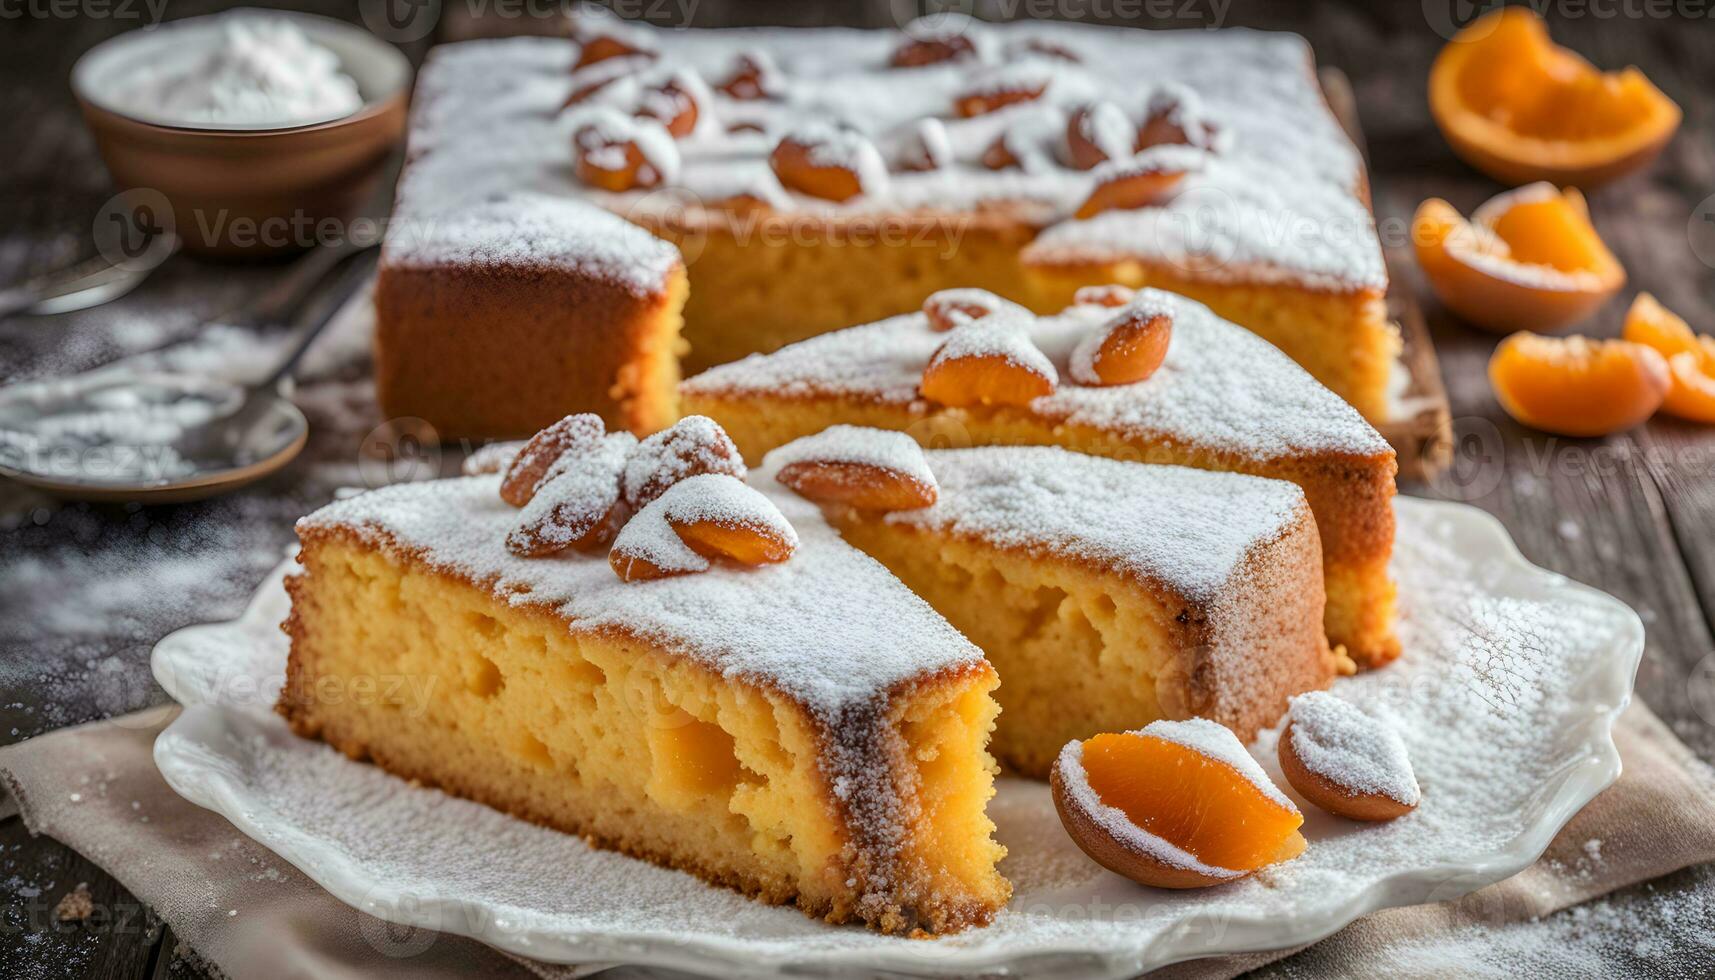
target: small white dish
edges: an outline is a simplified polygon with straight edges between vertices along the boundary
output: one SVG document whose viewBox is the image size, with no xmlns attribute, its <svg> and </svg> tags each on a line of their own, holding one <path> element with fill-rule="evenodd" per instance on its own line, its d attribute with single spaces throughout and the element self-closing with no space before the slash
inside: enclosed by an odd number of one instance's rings
<svg viewBox="0 0 1715 980">
<path fill-rule="evenodd" d="M 1336 692 L 1395 722 L 1405 736 L 1424 794 L 1419 810 L 1387 825 L 1357 825 L 1304 807 L 1309 848 L 1303 857 L 1235 884 L 1188 893 L 1150 890 L 1108 873 L 1085 858 L 1062 831 L 1044 783 L 1004 778 L 989 810 L 1010 853 L 1000 868 L 1016 884 L 1013 900 L 991 926 L 931 941 L 906 940 L 813 921 L 792 909 L 764 906 L 686 875 L 585 846 L 581 841 L 397 779 L 291 734 L 270 709 L 282 682 L 286 642 L 276 627 L 288 609 L 278 570 L 238 621 L 181 629 L 155 647 L 155 676 L 187 709 L 157 740 L 154 756 L 165 778 L 183 797 L 220 813 L 344 901 L 384 920 L 471 936 L 503 950 L 546 962 L 645 964 L 702 973 L 935 976 L 1007 971 L 1036 976 L 1123 977 L 1201 956 L 1282 948 L 1313 942 L 1376 909 L 1454 899 L 1532 864 L 1571 817 L 1620 773 L 1611 726 L 1628 701 L 1643 645 L 1643 624 L 1622 602 L 1525 562 L 1496 520 L 1470 506 L 1400 499 L 1396 561 L 1406 655 L 1395 665 L 1336 683 Z M 1252 751 L 1279 782 L 1272 731 L 1260 737 Z"/>
</svg>

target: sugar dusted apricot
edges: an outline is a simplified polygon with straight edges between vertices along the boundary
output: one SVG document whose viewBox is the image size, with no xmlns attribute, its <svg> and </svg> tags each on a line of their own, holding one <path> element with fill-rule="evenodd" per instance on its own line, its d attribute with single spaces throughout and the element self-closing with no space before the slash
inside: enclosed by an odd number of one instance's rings
<svg viewBox="0 0 1715 980">
<path fill-rule="evenodd" d="M 707 416 L 691 415 L 681 419 L 672 426 L 645 438 L 632 453 L 624 471 L 623 490 L 627 504 L 634 509 L 642 509 L 675 484 L 691 477 L 708 473 L 721 473 L 742 479 L 747 471 L 740 452 L 723 428 Z"/>
<path fill-rule="evenodd" d="M 919 443 L 904 433 L 837 424 L 815 435 L 797 440 L 772 453 L 768 464 L 779 466 L 774 478 L 803 496 L 819 503 L 834 503 L 862 510 L 897 511 L 919 509 L 933 505 L 938 500 L 938 484 Z"/>
<path fill-rule="evenodd" d="M 946 33 L 922 38 L 908 38 L 890 55 L 890 65 L 895 68 L 916 68 L 975 57 L 977 53 L 974 43 L 968 36 L 956 33 Z"/>
<path fill-rule="evenodd" d="M 1073 379 L 1082 384 L 1096 386 L 1113 386 L 1135 383 L 1150 378 L 1165 359 L 1172 337 L 1172 318 L 1164 311 L 1132 308 L 1124 311 L 1082 339 L 1071 354 L 1070 369 Z"/>
<path fill-rule="evenodd" d="M 606 434 L 606 426 L 600 417 L 591 413 L 569 415 L 539 431 L 516 452 L 506 466 L 500 489 L 500 497 L 511 506 L 522 507 L 529 503 L 539 484 L 557 461 L 567 452 L 588 453 L 600 446 Z"/>
<path fill-rule="evenodd" d="M 607 545 L 619 530 L 626 513 L 620 493 L 621 472 L 636 439 L 627 432 L 604 436 L 594 448 L 570 450 L 560 455 L 544 475 L 520 513 L 519 520 L 504 542 L 513 555 L 529 558 L 545 557 L 571 549 L 586 550 Z"/>
<path fill-rule="evenodd" d="M 1305 693 L 1292 699 L 1288 723 L 1278 742 L 1277 753 L 1284 777 L 1308 801 L 1329 813 L 1354 820 L 1374 822 L 1396 819 L 1417 808 L 1421 795 L 1403 741 L 1394 731 L 1358 707 L 1327 691 Z"/>
<path fill-rule="evenodd" d="M 1157 154 L 1145 154 L 1121 162 L 1104 164 L 1096 170 L 1096 184 L 1089 195 L 1076 211 L 1076 217 L 1086 219 L 1109 210 L 1130 210 L 1161 203 L 1179 184 L 1188 173 L 1183 161 Z"/>
<path fill-rule="evenodd" d="M 1137 291 L 1122 285 L 1113 284 L 1105 285 L 1079 287 L 1074 294 L 1073 305 L 1092 305 L 1110 307 L 1121 307 L 1132 301 Z"/>
<path fill-rule="evenodd" d="M 984 405 L 1024 405 L 1055 390 L 1059 378 L 1053 364 L 1032 342 L 1023 329 L 1012 324 L 990 322 L 1002 318 L 992 317 L 955 328 L 927 364 L 919 388 L 924 398 L 952 407 L 968 407 Z"/>
<path fill-rule="evenodd" d="M 957 115 L 967 118 L 988 114 L 1010 106 L 1039 99 L 1043 96 L 1049 86 L 1049 76 L 1038 65 L 1026 64 L 1000 70 L 981 79 L 971 88 L 955 98 L 954 109 Z"/>
<path fill-rule="evenodd" d="M 923 309 L 933 329 L 944 332 L 961 325 L 993 315 L 1002 313 L 1012 316 L 1029 316 L 1028 310 L 989 291 L 975 288 L 953 288 L 937 291 L 925 299 Z"/>
<path fill-rule="evenodd" d="M 721 91 L 731 98 L 743 101 L 760 100 L 778 95 L 783 85 L 780 73 L 771 56 L 761 50 L 739 53 L 736 58 L 732 72 L 720 86 Z"/>
<path fill-rule="evenodd" d="M 1497 348 L 1489 364 L 1489 377 L 1502 407 L 1521 423 L 1550 433 L 1579 437 L 1597 437 L 1629 429 L 1645 421 L 1662 405 L 1672 383 L 1668 364 L 1655 349 L 1625 340 L 1593 340 L 1585 337 L 1553 338 L 1521 332 L 1506 338 Z"/>
<path fill-rule="evenodd" d="M 1109 870 L 1143 884 L 1166 888 L 1195 888 L 1232 881 L 1303 853 L 1302 814 L 1272 783 L 1229 730 L 1205 719 L 1155 723 L 1139 731 L 1101 735 L 1066 746 L 1051 772 L 1051 792 L 1065 828 L 1083 851 Z"/>
<path fill-rule="evenodd" d="M 627 57 L 656 58 L 657 53 L 616 36 L 603 34 L 590 37 L 581 46 L 578 58 L 574 65 L 574 70 L 582 69 L 594 64 L 616 58 Z"/>
<path fill-rule="evenodd" d="M 814 197 L 840 202 L 879 190 L 885 182 L 886 170 L 878 151 L 861 133 L 829 127 L 814 127 L 787 136 L 778 143 L 770 157 L 770 164 L 781 184 L 789 189 Z"/>
<path fill-rule="evenodd" d="M 729 474 L 705 473 L 677 482 L 629 520 L 613 542 L 609 563 L 622 580 L 635 581 L 706 571 L 714 559 L 750 566 L 787 561 L 797 548 L 798 536 L 789 521 L 768 498 Z"/>
</svg>

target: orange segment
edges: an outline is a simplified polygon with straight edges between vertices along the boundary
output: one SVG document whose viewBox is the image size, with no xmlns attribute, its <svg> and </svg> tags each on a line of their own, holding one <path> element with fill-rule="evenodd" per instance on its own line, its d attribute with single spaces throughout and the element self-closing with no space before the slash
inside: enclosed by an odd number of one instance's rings
<svg viewBox="0 0 1715 980">
<path fill-rule="evenodd" d="M 1569 436 L 1595 437 L 1629 429 L 1641 423 L 1661 407 L 1671 385 L 1668 363 L 1652 348 L 1623 340 L 1601 341 L 1582 337 L 1548 338 L 1521 332 L 1502 341 L 1489 363 L 1489 376 L 1502 407 L 1521 423 L 1548 432 Z"/>
<path fill-rule="evenodd" d="M 1681 109 L 1635 68 L 1603 73 L 1575 53 L 1553 44 L 1540 17 L 1527 8 L 1515 6 L 1483 16 L 1458 33 L 1437 57 L 1429 77 L 1429 103 L 1434 118 L 1449 143 L 1464 160 L 1498 180 L 1515 185 L 1540 180 L 1591 188 L 1647 165 L 1670 139 L 1680 123 Z"/>
<path fill-rule="evenodd" d="M 1626 340 L 1645 345 L 1661 353 L 1668 361 L 1672 385 L 1661 408 L 1670 414 L 1696 422 L 1715 423 L 1715 337 L 1697 335 L 1683 319 L 1664 307 L 1648 293 L 1639 293 L 1627 314 L 1623 334 Z"/>
<path fill-rule="evenodd" d="M 1430 198 L 1417 209 L 1411 232 L 1418 261 L 1436 294 L 1447 307 L 1471 324 L 1498 332 L 1560 330 L 1586 318 L 1624 284 L 1625 272 L 1591 225 L 1582 196 L 1575 190 L 1560 191 L 1548 184 L 1534 184 L 1495 197 L 1474 211 L 1469 222 L 1444 200 Z"/>
<path fill-rule="evenodd" d="M 1175 742 L 1139 733 L 1100 734 L 1083 743 L 1083 765 L 1090 787 L 1103 802 L 1124 812 L 1137 826 L 1191 854 L 1206 865 L 1246 872 L 1301 854 L 1305 843 L 1298 831 L 1303 815 L 1276 802 L 1231 766 Z"/>
</svg>

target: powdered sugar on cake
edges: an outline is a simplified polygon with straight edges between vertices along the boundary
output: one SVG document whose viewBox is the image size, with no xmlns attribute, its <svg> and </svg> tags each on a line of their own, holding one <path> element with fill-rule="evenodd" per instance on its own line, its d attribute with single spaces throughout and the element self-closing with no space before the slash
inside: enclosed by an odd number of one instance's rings
<svg viewBox="0 0 1715 980">
<path fill-rule="evenodd" d="M 935 364 L 957 359 L 974 358 L 996 358 L 1045 378 L 1052 383 L 1058 381 L 1058 372 L 1053 363 L 1032 343 L 1028 328 L 1030 320 L 999 312 L 958 326 L 943 335 L 944 339 L 930 361 Z"/>
<path fill-rule="evenodd" d="M 1253 460 L 1268 460 L 1308 451 L 1373 456 L 1391 451 L 1386 441 L 1353 407 L 1325 388 L 1279 350 L 1251 332 L 1220 319 L 1196 301 L 1158 290 L 1141 290 L 1136 301 L 1171 312 L 1174 333 L 1163 365 L 1146 381 L 1111 387 L 1060 386 L 1054 393 L 1031 401 L 1029 410 L 1050 421 L 1078 424 L 1127 438 L 1150 439 L 1199 446 Z M 935 409 L 917 398 L 923 369 L 946 336 L 932 330 L 923 314 L 909 314 L 812 338 L 768 355 L 757 355 L 712 369 L 682 383 L 681 391 L 697 396 L 756 395 L 785 398 L 845 397 L 869 402 L 910 407 L 914 413 L 927 414 Z M 1030 323 L 1027 334 L 1058 368 L 1067 368 L 1075 345 L 1116 315 L 1113 307 L 1081 306 Z"/>
<path fill-rule="evenodd" d="M 1313 692 L 1293 697 L 1289 714 L 1291 745 L 1305 768 L 1345 789 L 1367 794 L 1379 794 L 1406 805 L 1417 805 L 1421 796 L 1404 743 L 1399 735 L 1355 705 L 1331 692 Z"/>
<path fill-rule="evenodd" d="M 1212 601 L 1238 584 L 1234 578 L 1253 549 L 1274 540 L 1307 519 L 1308 508 L 1300 488 L 1285 481 L 1166 465 L 1144 466 L 1047 447 L 986 447 L 927 452 L 928 461 L 942 489 L 937 503 L 925 509 L 888 513 L 887 522 L 974 537 L 998 546 L 1100 565 L 1175 591 L 1191 601 Z M 775 468 L 773 453 L 764 462 L 765 469 Z"/>
<path fill-rule="evenodd" d="M 1206 864 L 1187 851 L 1140 827 L 1124 811 L 1104 803 L 1089 784 L 1087 774 L 1082 765 L 1082 742 L 1075 740 L 1067 744 L 1058 758 L 1056 768 L 1060 775 L 1063 787 L 1073 805 L 1086 814 L 1115 840 L 1135 852 L 1154 859 L 1166 865 L 1194 872 L 1215 879 L 1236 879 L 1244 876 L 1245 872 Z"/>
<path fill-rule="evenodd" d="M 728 676 L 774 688 L 831 725 L 849 710 L 874 702 L 896 684 L 980 663 L 981 652 L 871 559 L 843 543 L 814 506 L 781 487 L 768 495 L 799 537 L 799 548 L 790 561 L 753 568 L 722 567 L 709 573 L 630 583 L 617 579 L 604 554 L 527 559 L 511 555 L 502 542 L 520 513 L 499 499 L 497 475 L 390 486 L 329 505 L 299 522 L 300 534 L 344 529 L 370 544 L 469 579 L 515 605 L 545 605 L 564 617 L 572 633 L 619 631 L 661 644 Z"/>
<path fill-rule="evenodd" d="M 1334 289 L 1381 288 L 1387 278 L 1372 218 L 1361 198 L 1361 159 L 1327 108 L 1312 73 L 1310 49 L 1297 36 L 1241 31 L 1153 31 L 1034 21 L 968 25 L 980 57 L 909 69 L 887 67 L 901 32 L 772 29 L 646 31 L 663 64 L 716 83 L 732 76 L 742 56 L 762 54 L 778 69 L 776 98 L 739 100 L 715 90 L 706 120 L 677 146 L 682 165 L 674 190 L 693 201 L 724 200 L 734 187 L 777 187 L 767 156 L 781 136 L 812 125 L 849 127 L 860 155 L 837 161 L 867 171 L 863 196 L 842 204 L 784 191 L 754 195 L 811 214 L 958 213 L 1005 203 L 1045 206 L 1054 218 L 1027 256 L 1046 263 L 1120 255 L 1190 269 L 1200 277 L 1238 276 Z M 559 110 L 574 87 L 575 44 L 556 38 L 466 42 L 436 48 L 422 74 L 412 123 L 411 150 L 434 147 L 434 154 L 413 159 L 400 193 L 405 212 L 522 188 L 589 198 L 625 214 L 663 206 L 665 194 L 595 192 L 571 179 L 569 124 Z M 1213 126 L 1216 154 L 1164 206 L 1069 219 L 1094 184 L 1093 174 L 1066 166 L 1055 147 L 1075 106 L 1107 101 L 1135 121 L 1172 96 L 1191 131 Z M 957 98 L 985 87 L 1030 87 L 1047 80 L 1042 96 L 967 119 L 952 111 Z M 922 154 L 921 122 L 929 116 L 941 120 L 933 154 L 951 159 L 930 170 L 877 169 L 878 162 Z M 628 78 L 596 89 L 588 103 L 629 109 Z M 982 164 L 984 152 L 999 141 L 1008 146 L 1022 166 L 998 171 Z M 1072 51 L 1079 63 L 1045 55 L 1032 44 Z M 764 132 L 728 132 L 738 122 Z"/>
<path fill-rule="evenodd" d="M 468 265 L 484 268 L 530 269 L 543 267 L 572 268 L 590 275 L 626 285 L 641 295 L 657 292 L 679 260 L 678 250 L 621 218 L 583 201 L 521 190 L 457 208 L 407 210 L 395 217 L 385 241 L 384 262 L 402 268 Z"/>
</svg>

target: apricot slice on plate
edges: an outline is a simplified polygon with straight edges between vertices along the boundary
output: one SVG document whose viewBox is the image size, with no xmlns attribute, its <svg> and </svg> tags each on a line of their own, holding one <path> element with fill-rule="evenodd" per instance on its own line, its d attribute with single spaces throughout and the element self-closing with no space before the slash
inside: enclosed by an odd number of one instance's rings
<svg viewBox="0 0 1715 980">
<path fill-rule="evenodd" d="M 1302 853 L 1307 845 L 1299 830 L 1304 817 L 1270 780 L 1230 731 L 1204 718 L 1177 722 L 1157 721 L 1138 731 L 1101 735 L 1065 746 L 1051 772 L 1051 791 L 1062 822 L 1081 850 L 1108 869 L 1140 883 L 1165 888 L 1195 888 L 1231 881 Z"/>
<path fill-rule="evenodd" d="M 1392 729 L 1358 707 L 1333 694 L 1317 690 L 1292 698 L 1289 720 L 1276 748 L 1284 777 L 1306 799 L 1327 812 L 1350 819 L 1371 822 L 1391 820 L 1415 810 L 1421 795 L 1403 740 Z"/>
<path fill-rule="evenodd" d="M 1683 319 L 1664 307 L 1648 293 L 1639 293 L 1626 316 L 1623 336 L 1627 340 L 1653 348 L 1667 358 L 1671 376 L 1671 386 L 1661 408 L 1670 414 L 1693 421 L 1715 424 L 1715 337 L 1697 335 Z"/>
<path fill-rule="evenodd" d="M 1497 179 L 1513 185 L 1542 180 L 1589 189 L 1646 166 L 1669 141 L 1681 121 L 1681 109 L 1635 68 L 1603 73 L 1576 54 L 1552 43 L 1542 19 L 1528 8 L 1515 6 L 1483 16 L 1459 32 L 1437 57 L 1429 77 L 1429 103 L 1433 117 L 1452 148 L 1471 165 Z"/>
<path fill-rule="evenodd" d="M 1508 337 L 1497 348 L 1489 364 L 1490 379 L 1502 408 L 1521 423 L 1550 433 L 1579 437 L 1596 437 L 1629 429 L 1648 419 L 1663 403 L 1671 384 L 1668 363 L 1655 349 L 1625 340 L 1594 340 L 1586 337 L 1552 338 L 1521 332 Z"/>
<path fill-rule="evenodd" d="M 1438 297 L 1448 308 L 1473 325 L 1497 332 L 1524 330 L 1552 333 L 1586 318 L 1624 284 L 1625 272 L 1592 227 L 1582 195 L 1573 190 L 1561 191 L 1548 184 L 1535 184 L 1497 196 L 1476 209 L 1468 222 L 1446 201 L 1432 198 L 1419 206 L 1412 225 L 1412 237 L 1419 263 Z"/>
</svg>

